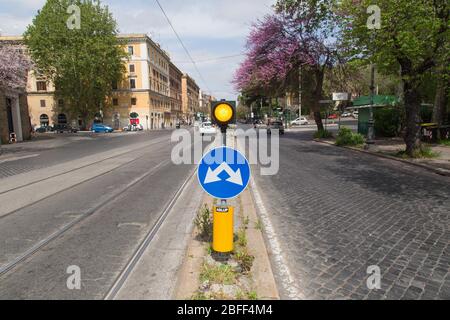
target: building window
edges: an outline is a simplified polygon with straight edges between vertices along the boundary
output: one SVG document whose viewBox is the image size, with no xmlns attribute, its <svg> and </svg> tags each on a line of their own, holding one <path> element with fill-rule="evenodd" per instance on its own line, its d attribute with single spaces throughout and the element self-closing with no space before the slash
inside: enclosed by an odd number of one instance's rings
<svg viewBox="0 0 450 320">
<path fill-rule="evenodd" d="M 47 85 L 45 81 L 37 81 L 36 83 L 37 91 L 47 91 Z"/>
<path fill-rule="evenodd" d="M 132 46 L 128 46 L 128 52 L 130 55 L 134 55 L 134 47 Z"/>
<path fill-rule="evenodd" d="M 136 104 L 137 106 L 137 99 L 136 98 L 132 98 L 131 101 L 131 105 L 135 106 Z"/>
<path fill-rule="evenodd" d="M 130 64 L 129 67 L 129 72 L 131 73 L 135 73 L 135 65 L 134 64 Z"/>
<path fill-rule="evenodd" d="M 46 106 L 46 100 L 40 100 L 40 106 L 43 108 L 47 107 Z"/>
<path fill-rule="evenodd" d="M 41 127 L 48 127 L 49 125 L 49 119 L 48 115 L 44 114 L 43 113 L 40 117 L 40 123 Z"/>
<path fill-rule="evenodd" d="M 113 81 L 112 84 L 112 88 L 113 90 L 117 90 L 118 89 L 118 85 L 117 81 Z"/>
<path fill-rule="evenodd" d="M 59 114 L 58 117 L 58 124 L 67 124 L 67 116 L 64 114 Z"/>
<path fill-rule="evenodd" d="M 136 80 L 134 79 L 130 79 L 130 87 L 131 89 L 135 89 L 136 87 Z"/>
<path fill-rule="evenodd" d="M 118 104 L 118 100 L 119 99 L 115 98 L 113 100 L 113 106 L 118 106 L 119 102 Z"/>
</svg>

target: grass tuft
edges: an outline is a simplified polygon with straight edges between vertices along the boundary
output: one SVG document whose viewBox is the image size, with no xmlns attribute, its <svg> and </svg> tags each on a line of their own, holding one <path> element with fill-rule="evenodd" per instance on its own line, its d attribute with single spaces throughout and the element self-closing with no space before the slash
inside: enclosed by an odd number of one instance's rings
<svg viewBox="0 0 450 320">
<path fill-rule="evenodd" d="M 319 130 L 321 131 L 317 131 L 314 135 L 314 138 L 317 139 L 328 139 L 333 137 L 333 135 L 330 131 L 326 130 Z"/>
<path fill-rule="evenodd" d="M 235 283 L 236 279 L 236 274 L 231 266 L 222 264 L 218 265 L 212 266 L 204 262 L 201 272 L 200 277 L 201 282 L 209 281 L 210 283 L 227 285 L 231 285 Z"/>
<path fill-rule="evenodd" d="M 405 159 L 411 159 L 409 158 L 418 159 L 434 159 L 440 157 L 441 153 L 433 151 L 431 147 L 424 145 L 422 145 L 419 149 L 415 151 L 412 157 L 409 156 L 406 152 L 407 151 L 401 151 L 396 154 L 396 156 Z"/>
<path fill-rule="evenodd" d="M 194 221 L 194 223 L 197 228 L 199 232 L 199 236 L 206 241 L 212 241 L 213 223 L 212 214 L 210 209 L 206 205 L 200 209 Z"/>
</svg>

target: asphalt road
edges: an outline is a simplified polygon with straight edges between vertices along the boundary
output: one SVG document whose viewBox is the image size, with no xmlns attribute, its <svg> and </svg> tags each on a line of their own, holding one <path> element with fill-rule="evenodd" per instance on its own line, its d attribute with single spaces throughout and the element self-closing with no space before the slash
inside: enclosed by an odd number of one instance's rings
<svg viewBox="0 0 450 320">
<path fill-rule="evenodd" d="M 0 161 L 0 178 L 16 175 L 38 169 L 45 168 L 83 157 L 99 153 L 149 140 L 155 140 L 168 134 L 168 131 L 155 131 L 151 132 L 140 133 L 90 134 L 92 133 L 84 134 L 80 133 L 76 134 L 48 134 L 40 135 L 36 142 L 19 144 L 12 146 L 2 146 L 2 155 L 14 156 L 17 155 L 17 160 L 5 162 Z"/>
<path fill-rule="evenodd" d="M 280 140 L 280 172 L 274 176 L 259 176 L 259 170 L 254 168 L 256 185 L 271 221 L 277 241 L 281 248 L 281 256 L 287 264 L 293 283 L 283 287 L 282 283 L 287 283 L 284 273 L 275 267 L 283 298 L 289 297 L 289 287 L 293 285 L 300 299 L 450 299 L 450 233 L 449 229 L 450 199 L 450 180 L 414 167 L 364 154 L 311 141 L 313 131 L 302 129 L 296 132 L 288 132 Z M 369 266 L 379 266 L 382 278 L 380 290 L 368 290 L 367 283 Z M 280 257 L 273 256 L 274 266 Z"/>
<path fill-rule="evenodd" d="M 170 142 L 170 131 L 128 135 L 113 138 L 99 137 L 95 139 L 85 140 L 48 151 L 35 158 L 19 160 L 20 165 L 29 164 L 29 168 L 35 168 L 44 162 L 45 166 L 71 160 L 98 152 L 149 141 L 157 141 L 150 145 L 133 161 L 110 172 L 80 184 L 0 218 L 0 267 L 4 267 L 24 255 L 25 259 L 6 272 L 0 275 L 0 299 L 102 299 L 108 291 L 144 238 L 160 216 L 165 207 L 173 198 L 179 188 L 194 170 L 192 165 L 175 166 L 171 161 L 171 151 L 174 144 Z M 82 290 L 68 290 L 67 283 L 69 266 L 77 266 L 81 269 L 82 283 Z M 53 239 L 31 255 L 27 255 L 30 249 L 71 224 L 71 228 Z M 127 184 L 138 178 L 142 179 L 124 190 Z M 17 164 L 13 162 L 4 165 Z"/>
<path fill-rule="evenodd" d="M 313 128 L 301 128 L 290 132 L 280 139 L 280 172 L 274 176 L 260 177 L 258 168 L 253 168 L 257 189 L 268 212 L 276 239 L 281 248 L 281 255 L 294 282 L 288 285 L 294 287 L 302 299 L 450 299 L 450 284 L 449 179 L 426 172 L 418 168 L 352 151 L 312 142 Z M 72 141 L 59 147 L 20 151 L 39 154 L 35 157 L 0 163 L 0 170 L 14 167 L 35 170 L 116 149 L 151 142 L 133 161 L 0 218 L 0 270 L 23 256 L 23 260 L 11 269 L 0 274 L 0 299 L 102 299 L 179 188 L 194 169 L 192 165 L 176 166 L 169 160 L 173 145 L 170 141 L 170 131 L 116 136 L 103 135 Z M 381 290 L 368 290 L 366 283 L 368 266 L 379 266 L 382 274 Z M 69 266 L 79 266 L 83 280 L 81 290 L 68 290 L 67 283 Z M 274 261 L 274 268 L 283 299 L 291 297 L 282 272 Z M 28 254 L 33 247 L 68 227 L 67 230 L 41 246 L 34 254 Z M 132 180 L 140 178 L 138 182 L 127 186 Z M 7 176 L 18 174 L 11 171 Z"/>
</svg>

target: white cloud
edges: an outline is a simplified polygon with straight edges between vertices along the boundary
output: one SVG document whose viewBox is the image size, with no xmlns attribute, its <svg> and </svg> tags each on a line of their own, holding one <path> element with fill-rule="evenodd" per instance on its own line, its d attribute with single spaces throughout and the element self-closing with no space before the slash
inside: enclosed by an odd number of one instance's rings
<svg viewBox="0 0 450 320">
<path fill-rule="evenodd" d="M 257 19 L 272 11 L 271 7 L 276 0 L 159 0 L 177 31 L 182 38 L 195 60 L 203 60 L 217 57 L 237 54 L 242 52 L 244 41 L 248 33 L 250 24 Z M 170 53 L 173 61 L 187 61 L 188 59 L 159 8 L 154 0 L 102 0 L 103 4 L 107 4 L 118 23 L 120 32 L 125 33 L 148 33 Z M 218 97 L 229 98 L 234 98 L 232 87 L 230 83 L 235 69 L 242 58 L 236 57 L 228 59 L 198 63 L 198 66 L 204 78 L 208 81 L 207 85 L 203 84 L 192 64 L 180 63 L 180 68 L 190 73 L 197 81 L 202 88 L 210 87 Z M 44 4 L 46 0 L 0 0 L 0 28 L 3 35 L 13 35 L 22 34 L 36 12 Z"/>
</svg>

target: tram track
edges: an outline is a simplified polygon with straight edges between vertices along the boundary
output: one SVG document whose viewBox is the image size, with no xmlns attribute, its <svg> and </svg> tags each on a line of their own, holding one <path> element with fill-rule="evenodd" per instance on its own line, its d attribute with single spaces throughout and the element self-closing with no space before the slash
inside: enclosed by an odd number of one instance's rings
<svg viewBox="0 0 450 320">
<path fill-rule="evenodd" d="M 117 190 L 95 206 L 91 208 L 78 218 L 62 227 L 57 231 L 37 243 L 10 262 L 0 267 L 0 276 L 5 274 L 40 250 L 53 241 L 61 236 L 76 225 L 77 225 L 100 210 L 105 206 L 109 204 L 121 194 L 134 186 L 141 181 L 157 172 L 161 168 L 169 164 L 171 160 L 167 160 L 162 162 L 143 175 L 134 179 L 123 187 Z"/>
<path fill-rule="evenodd" d="M 192 169 L 188 176 L 183 183 L 170 200 L 165 206 L 156 222 L 147 234 L 133 255 L 130 259 L 125 267 L 120 274 L 116 279 L 107 294 L 105 295 L 104 300 L 114 300 L 118 293 L 125 283 L 128 278 L 139 262 L 144 254 L 146 250 L 152 242 L 155 237 L 172 209 L 179 199 L 181 195 L 192 178 L 194 177 L 196 170 Z"/>
<path fill-rule="evenodd" d="M 118 154 L 114 154 L 113 156 L 109 157 L 78 167 L 57 174 L 51 175 L 45 178 L 33 181 L 29 183 L 3 191 L 0 191 L 0 195 L 2 195 L 14 191 L 19 190 L 26 187 L 37 184 L 41 182 L 47 181 L 54 178 L 70 173 L 86 168 L 93 166 L 102 162 L 116 158 L 142 149 L 142 145 L 140 143 L 139 147 L 133 148 Z M 168 138 L 164 137 L 156 140 L 149 144 L 145 145 L 145 147 L 150 147 L 158 144 L 162 142 Z"/>
</svg>

